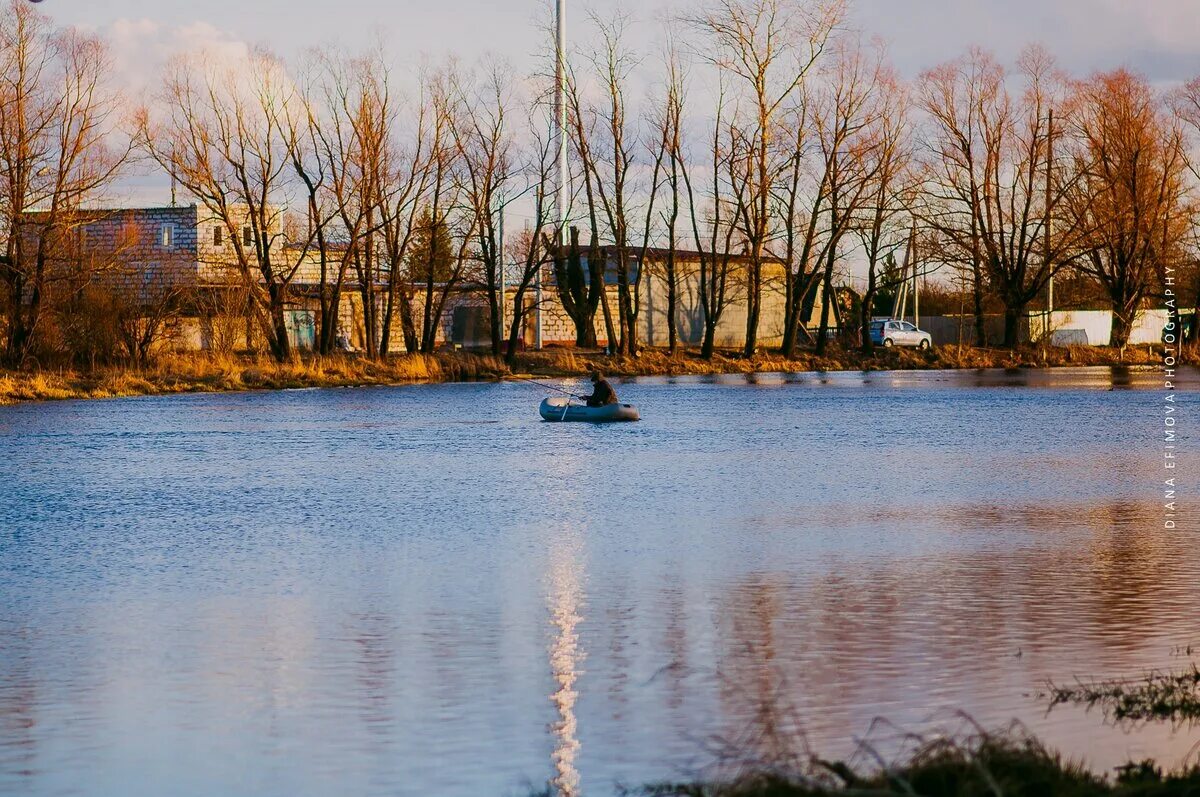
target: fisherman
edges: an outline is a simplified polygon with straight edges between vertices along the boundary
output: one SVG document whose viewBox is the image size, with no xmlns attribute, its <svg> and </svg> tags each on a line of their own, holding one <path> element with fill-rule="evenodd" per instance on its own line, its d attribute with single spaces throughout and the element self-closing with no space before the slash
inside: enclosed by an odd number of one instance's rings
<svg viewBox="0 0 1200 797">
<path fill-rule="evenodd" d="M 590 377 L 593 384 L 593 393 L 589 396 L 584 397 L 588 407 L 600 407 L 619 403 L 616 393 L 611 385 L 598 370 L 593 370 Z"/>
</svg>

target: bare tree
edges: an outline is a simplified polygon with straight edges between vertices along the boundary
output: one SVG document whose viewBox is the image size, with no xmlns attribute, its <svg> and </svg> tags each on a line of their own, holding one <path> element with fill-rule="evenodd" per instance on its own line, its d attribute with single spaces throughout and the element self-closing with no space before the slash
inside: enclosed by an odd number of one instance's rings
<svg viewBox="0 0 1200 797">
<path fill-rule="evenodd" d="M 342 296 L 351 264 L 357 265 L 357 284 L 362 298 L 366 354 L 377 357 L 380 334 L 377 270 L 368 266 L 379 249 L 376 238 L 382 226 L 382 211 L 377 202 L 380 174 L 379 163 L 384 157 L 392 110 L 387 72 L 379 67 L 380 57 L 348 58 L 334 51 L 322 51 L 313 56 L 298 98 L 288 114 L 288 149 L 295 174 L 303 188 L 307 210 L 307 232 L 296 237 L 311 240 L 310 250 L 318 260 L 318 295 L 317 350 L 326 355 L 336 348 Z"/>
<path fill-rule="evenodd" d="M 375 172 L 369 183 L 376 188 L 375 204 L 381 217 L 382 252 L 387 264 L 385 278 L 387 283 L 379 348 L 381 356 L 389 355 L 393 333 L 393 319 L 399 318 L 406 352 L 417 352 L 420 347 L 413 311 L 412 273 L 409 267 L 411 249 L 417 237 L 422 205 L 426 198 L 438 148 L 433 145 L 436 115 L 431 81 L 423 74 L 421 91 L 412 114 L 412 127 L 406 137 L 395 119 L 388 118 L 391 129 L 387 131 L 387 145 L 370 167 Z"/>
<path fill-rule="evenodd" d="M 527 296 L 548 263 L 554 262 L 557 272 L 562 256 L 559 230 L 551 217 L 556 211 L 556 193 L 558 189 L 554 182 L 557 154 L 550 122 L 550 105 L 543 97 L 529 108 L 530 124 L 528 136 L 530 142 L 528 156 L 522 160 L 526 186 L 523 191 L 532 195 L 532 223 L 516 241 L 512 249 L 513 259 L 519 266 L 514 285 L 505 361 L 511 366 L 515 361 L 517 349 L 530 314 L 537 310 L 536 304 L 527 300 Z M 572 237 L 576 260 L 578 256 L 578 237 L 576 232 Z M 593 284 L 603 286 L 602 275 L 598 282 L 593 271 Z"/>
<path fill-rule="evenodd" d="M 618 311 L 617 348 L 621 353 L 638 354 L 637 321 L 640 305 L 638 291 L 642 266 L 631 270 L 632 240 L 634 236 L 632 185 L 637 137 L 629 111 L 627 98 L 629 74 L 636 63 L 636 57 L 624 44 L 630 17 L 619 12 L 610 20 L 591 14 L 593 30 L 599 45 L 588 59 L 600 88 L 600 100 L 589 103 L 573 73 L 568 80 L 569 101 L 574 117 L 575 146 L 584 172 L 593 227 L 593 243 L 589 250 L 589 261 L 599 255 L 597 244 L 601 237 L 599 221 L 603 222 L 603 233 L 611 241 L 618 288 Z M 656 165 L 650 192 L 652 206 L 661 159 Z M 642 250 L 647 249 L 647 240 L 644 235 Z"/>
<path fill-rule="evenodd" d="M 852 229 L 863 207 L 870 199 L 872 186 L 885 162 L 876 156 L 879 145 L 878 132 L 882 114 L 890 110 L 881 101 L 880 83 L 888 78 L 879 53 L 868 55 L 856 41 L 843 41 L 839 45 L 825 97 L 815 116 L 818 145 L 823 167 L 823 181 L 827 210 L 825 217 L 826 233 L 822 251 L 824 262 L 821 271 L 821 313 L 815 353 L 823 354 L 827 346 L 830 313 L 839 311 L 833 278 L 842 241 Z"/>
<path fill-rule="evenodd" d="M 871 134 L 872 144 L 867 156 L 872 162 L 867 168 L 867 190 L 856 225 L 856 231 L 861 241 L 867 270 L 867 283 L 861 299 L 859 323 L 862 353 L 872 354 L 870 326 L 876 296 L 881 286 L 880 271 L 882 264 L 902 246 L 913 239 L 913 234 L 904 228 L 916 185 L 911 167 L 913 154 L 907 110 L 907 93 L 895 73 L 889 70 L 880 76 L 878 84 L 880 106 Z"/>
<path fill-rule="evenodd" d="M 453 105 L 449 119 L 450 131 L 462 165 L 463 198 L 474 218 L 476 255 L 481 263 L 483 289 L 488 305 L 490 341 L 493 354 L 500 354 L 502 346 L 501 307 L 503 301 L 501 280 L 504 254 L 501 249 L 499 216 L 506 202 L 516 167 L 513 156 L 514 144 L 508 118 L 508 110 L 512 102 L 509 86 L 513 83 L 511 70 L 497 62 L 486 63 L 483 80 L 475 85 L 467 85 L 461 76 L 453 75 L 449 86 Z"/>
<path fill-rule="evenodd" d="M 1078 155 L 1081 176 L 1067 200 L 1081 234 L 1079 268 L 1103 284 L 1113 306 L 1111 345 L 1124 349 L 1139 311 L 1167 262 L 1178 262 L 1191 220 L 1185 204 L 1185 160 L 1182 133 L 1143 78 L 1123 69 L 1096 75 L 1077 85 L 1078 108 L 1074 131 L 1084 145 Z"/>
<path fill-rule="evenodd" d="M 110 147 L 116 97 L 103 86 L 110 62 L 101 41 L 72 30 L 56 31 L 48 19 L 20 0 L 11 0 L 0 13 L 0 234 L 5 238 L 0 263 L 4 335 L 3 360 L 20 365 L 36 346 L 45 304 L 55 283 L 68 276 L 52 265 L 60 253 L 55 250 L 56 243 L 70 239 L 89 218 L 79 210 L 108 186 L 126 160 L 129 150 Z"/>
<path fill-rule="evenodd" d="M 981 274 L 975 281 L 977 332 L 981 337 L 983 276 L 1005 307 L 1004 346 L 1012 347 L 1018 343 L 1019 325 L 1029 303 L 1043 291 L 1052 275 L 1069 264 L 1078 244 L 1077 218 L 1065 212 L 1065 198 L 1078 176 L 1070 171 L 1074 163 L 1067 151 L 1070 108 L 1060 96 L 1061 82 L 1046 51 L 1033 47 L 1023 54 L 1018 65 L 1025 84 L 1022 93 L 1014 98 L 1007 87 L 1005 70 L 985 52 L 973 49 L 966 57 L 925 72 L 920 81 L 920 105 L 932 120 L 929 144 L 931 177 L 923 221 L 938 231 L 946 245 L 959 251 L 959 259 Z"/>
<path fill-rule="evenodd" d="M 699 255 L 699 295 L 703 317 L 704 332 L 701 347 L 701 356 L 707 359 L 714 355 L 716 333 L 723 315 L 732 300 L 729 283 L 732 267 L 734 241 L 738 234 L 739 202 L 744 195 L 745 171 L 736 169 L 731 141 L 733 134 L 725 122 L 726 98 L 722 79 L 716 101 L 716 113 L 708 143 L 706 206 L 701 206 L 701 190 L 695 186 L 689 165 L 682 149 L 676 153 L 677 165 L 686 193 L 690 227 Z"/>
<path fill-rule="evenodd" d="M 1200 77 L 1196 77 L 1177 89 L 1171 96 L 1171 104 L 1178 120 L 1191 139 L 1184 151 L 1187 167 L 1192 176 L 1193 185 L 1200 177 L 1200 157 L 1197 153 L 1195 138 L 1200 132 Z M 1200 242 L 1194 222 L 1190 233 L 1185 239 L 1190 243 L 1191 253 L 1186 271 L 1173 275 L 1177 294 L 1182 294 L 1185 287 L 1190 287 L 1193 318 L 1200 319 L 1200 256 L 1196 252 Z M 1187 333 L 1186 342 L 1193 344 L 1200 340 L 1200 325 L 1194 320 Z M 1182 301 L 1176 301 L 1173 306 L 1176 323 Z M 1191 213 L 1196 214 L 1194 205 Z M 1191 286 L 1185 285 L 1190 280 Z"/>
<path fill-rule="evenodd" d="M 666 247 L 660 262 L 653 263 L 643 250 L 641 261 L 642 268 L 654 266 L 659 270 L 666 289 L 666 314 L 669 354 L 674 355 L 678 348 L 679 275 L 677 265 L 678 228 L 684 191 L 682 173 L 685 167 L 683 117 L 686 93 L 686 71 L 672 31 L 668 31 L 669 42 L 664 60 L 666 74 L 659 106 L 652 119 L 653 135 L 646 145 L 655 166 L 653 179 L 656 183 L 652 188 L 644 234 L 644 242 L 649 241 L 653 224 L 654 200 L 657 194 L 657 174 L 661 171 L 668 191 L 667 206 L 660 214 L 658 222 L 664 231 Z"/>
<path fill-rule="evenodd" d="M 283 248 L 284 231 L 283 220 L 288 171 L 292 164 L 288 151 L 288 107 L 296 101 L 294 87 L 279 60 L 266 52 L 254 52 L 244 65 L 217 65 L 199 56 L 176 59 L 166 75 L 162 99 L 166 117 L 156 121 L 145 108 L 139 115 L 138 138 L 145 151 L 188 190 L 227 233 L 233 252 L 228 265 L 250 293 L 252 316 L 276 360 L 283 361 L 292 356 L 286 313 L 292 279 L 308 254 L 311 237 L 293 250 Z"/>
<path fill-rule="evenodd" d="M 430 157 L 429 200 L 420 217 L 417 233 L 423 235 L 424 246 L 410 253 L 410 271 L 415 269 L 423 285 L 424 294 L 421 353 L 430 353 L 435 350 L 442 317 L 448 298 L 464 281 L 470 248 L 481 220 L 466 200 L 463 175 L 464 163 L 455 144 L 453 130 L 455 109 L 451 73 L 441 74 L 434 83 L 432 99 L 433 117 L 430 138 Z"/>
<path fill-rule="evenodd" d="M 733 118 L 738 133 L 731 139 L 741 152 L 732 157 L 731 163 L 744 162 L 743 198 L 739 203 L 739 221 L 748 246 L 749 263 L 747 279 L 747 326 L 744 353 L 747 357 L 755 353 L 761 311 L 763 267 L 774 222 L 772 197 L 780 174 L 786 171 L 791 158 L 777 158 L 778 148 L 774 146 L 778 115 L 800 89 L 845 11 L 841 0 L 716 0 L 690 21 L 695 27 L 707 33 L 713 45 L 708 59 L 722 71 L 735 77 L 747 94 L 751 111 L 748 119 Z"/>
</svg>

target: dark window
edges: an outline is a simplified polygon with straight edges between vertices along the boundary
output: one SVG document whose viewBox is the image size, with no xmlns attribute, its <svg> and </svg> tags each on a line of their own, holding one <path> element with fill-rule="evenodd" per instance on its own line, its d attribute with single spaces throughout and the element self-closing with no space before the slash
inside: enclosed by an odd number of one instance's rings
<svg viewBox="0 0 1200 797">
<path fill-rule="evenodd" d="M 254 242 L 253 234 L 250 226 L 245 226 L 243 229 L 243 244 L 248 247 L 253 246 Z"/>
<path fill-rule="evenodd" d="M 213 228 L 213 243 L 214 247 L 222 247 L 223 243 L 223 229 L 219 224 Z"/>
</svg>

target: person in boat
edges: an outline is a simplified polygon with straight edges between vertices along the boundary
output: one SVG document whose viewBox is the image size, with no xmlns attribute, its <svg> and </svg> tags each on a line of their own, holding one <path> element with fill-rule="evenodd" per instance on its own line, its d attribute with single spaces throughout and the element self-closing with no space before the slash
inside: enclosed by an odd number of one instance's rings
<svg viewBox="0 0 1200 797">
<path fill-rule="evenodd" d="M 593 384 L 593 394 L 584 397 L 588 407 L 600 407 L 618 403 L 617 394 L 611 385 L 599 371 L 593 371 L 590 378 Z"/>
</svg>

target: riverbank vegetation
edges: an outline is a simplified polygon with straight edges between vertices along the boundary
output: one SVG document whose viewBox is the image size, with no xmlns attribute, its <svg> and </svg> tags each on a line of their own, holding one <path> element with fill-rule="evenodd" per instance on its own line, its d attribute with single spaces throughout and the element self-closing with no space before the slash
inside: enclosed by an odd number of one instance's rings
<svg viewBox="0 0 1200 797">
<path fill-rule="evenodd" d="M 767 352 L 747 358 L 735 352 L 716 351 L 710 358 L 690 351 L 643 350 L 638 357 L 609 356 L 598 350 L 564 348 L 520 353 L 510 362 L 488 354 L 453 352 L 395 355 L 384 360 L 346 355 L 294 357 L 283 364 L 264 354 L 218 355 L 199 353 L 162 355 L 142 365 L 122 364 L 89 368 L 31 368 L 0 371 L 0 405 L 28 401 L 97 398 L 180 393 L 384 385 L 542 377 L 581 378 L 595 368 L 616 377 L 739 374 L 777 372 L 905 370 L 1107 366 L 1149 367 L 1159 363 L 1159 354 L 1152 346 L 1128 347 L 1124 352 L 1103 348 L 1080 346 L 1059 348 L 978 349 L 971 347 L 945 347 L 926 352 L 911 350 L 881 350 L 869 355 L 833 346 L 824 356 L 803 352 L 789 358 Z"/>
<path fill-rule="evenodd" d="M 741 764 L 730 771 L 702 781 L 651 785 L 628 793 L 657 797 L 820 797 L 826 795 L 901 795 L 927 797 L 1005 797 L 1012 794 L 1033 797 L 1179 797 L 1200 795 L 1200 767 L 1167 772 L 1150 760 L 1126 764 L 1107 776 L 1096 775 L 1081 763 L 1071 761 L 1017 728 L 997 733 L 975 732 L 963 738 L 939 737 L 919 741 L 900 761 L 884 766 L 882 760 L 869 755 L 870 765 L 861 767 L 804 754 L 795 760 L 754 761 Z"/>
<path fill-rule="evenodd" d="M 1200 722 L 1200 669 L 1194 664 L 1188 669 L 1176 672 L 1154 672 L 1141 679 L 1098 680 L 1082 681 L 1067 685 L 1051 683 L 1043 697 L 1051 707 L 1067 704 L 1101 708 L 1105 716 L 1119 722 L 1133 722 L 1164 721 L 1178 724 Z"/>
<path fill-rule="evenodd" d="M 714 739 L 709 745 L 715 760 L 694 779 L 677 783 L 657 783 L 626 792 L 651 797 L 818 797 L 826 795 L 900 795 L 928 797 L 996 797 L 1011 795 L 1058 797 L 1200 797 L 1200 762 L 1190 754 L 1171 771 L 1150 759 L 1127 763 L 1107 773 L 1098 773 L 1082 761 L 1072 761 L 1043 743 L 1017 723 L 996 731 L 985 730 L 966 714 L 959 714 L 955 725 L 920 734 L 903 731 L 878 720 L 847 761 L 827 760 L 812 749 L 794 712 L 764 705 L 747 732 L 734 739 Z M 1049 684 L 1037 697 L 1050 708 L 1065 705 L 1102 708 L 1105 719 L 1121 725 L 1167 722 L 1177 727 L 1193 727 L 1200 718 L 1200 671 L 1194 663 L 1179 671 L 1150 673 L 1142 677 L 1113 680 L 1080 680 L 1072 685 Z"/>
</svg>

